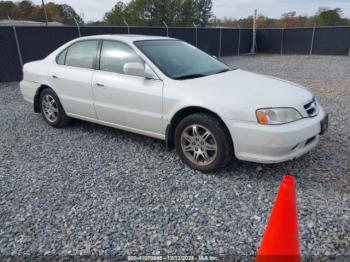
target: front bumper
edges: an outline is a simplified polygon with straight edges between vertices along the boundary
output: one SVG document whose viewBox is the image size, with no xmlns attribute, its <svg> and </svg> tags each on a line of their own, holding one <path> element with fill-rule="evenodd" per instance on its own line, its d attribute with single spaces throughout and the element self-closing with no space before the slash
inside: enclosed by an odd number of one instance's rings
<svg viewBox="0 0 350 262">
<path fill-rule="evenodd" d="M 325 116 L 324 110 L 320 107 L 319 113 L 316 117 L 302 119 L 291 123 L 279 125 L 263 125 L 252 122 L 246 122 L 231 120 L 225 120 L 231 134 L 233 140 L 236 158 L 242 160 L 260 163 L 279 163 L 297 158 L 312 150 L 318 143 L 321 130 L 321 122 Z"/>
</svg>

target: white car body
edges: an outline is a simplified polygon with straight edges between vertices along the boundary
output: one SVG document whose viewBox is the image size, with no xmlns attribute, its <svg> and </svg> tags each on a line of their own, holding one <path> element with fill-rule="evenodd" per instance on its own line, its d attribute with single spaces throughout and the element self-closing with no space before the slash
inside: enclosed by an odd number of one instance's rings
<svg viewBox="0 0 350 262">
<path fill-rule="evenodd" d="M 134 45 L 134 41 L 143 40 L 166 39 L 170 38 L 129 35 L 101 35 L 80 38 L 67 43 L 42 60 L 24 64 L 23 79 L 20 84 L 21 91 L 24 97 L 28 102 L 33 103 L 39 88 L 43 85 L 50 87 L 56 92 L 68 116 L 165 140 L 167 139 L 167 128 L 175 114 L 181 110 L 188 108 L 200 108 L 213 112 L 224 122 L 231 135 L 234 146 L 234 153 L 238 159 L 262 163 L 275 163 L 294 159 L 306 153 L 317 145 L 321 129 L 320 122 L 325 116 L 325 112 L 318 103 L 318 114 L 310 118 L 304 106 L 313 100 L 314 96 L 303 87 L 287 81 L 244 71 L 239 69 L 216 75 L 180 81 L 169 78 L 160 70 Z M 74 42 L 89 39 L 102 39 L 119 41 L 127 44 L 142 58 L 153 72 L 156 79 L 147 79 L 140 77 L 60 65 L 56 64 L 56 56 L 63 50 Z M 272 107 L 287 107 L 294 108 L 299 111 L 303 118 L 294 122 L 278 125 L 262 125 L 257 122 L 256 109 Z M 103 86 L 98 85 L 103 82 Z"/>
</svg>

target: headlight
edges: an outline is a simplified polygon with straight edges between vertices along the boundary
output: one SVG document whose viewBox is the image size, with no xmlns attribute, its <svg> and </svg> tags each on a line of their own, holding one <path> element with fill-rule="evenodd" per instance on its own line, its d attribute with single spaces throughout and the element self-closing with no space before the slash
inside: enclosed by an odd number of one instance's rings
<svg viewBox="0 0 350 262">
<path fill-rule="evenodd" d="M 260 124 L 267 125 L 275 125 L 287 123 L 292 122 L 298 120 L 302 118 L 301 114 L 295 109 L 293 108 L 269 108 L 265 109 L 258 109 L 256 112 L 257 119 Z"/>
</svg>

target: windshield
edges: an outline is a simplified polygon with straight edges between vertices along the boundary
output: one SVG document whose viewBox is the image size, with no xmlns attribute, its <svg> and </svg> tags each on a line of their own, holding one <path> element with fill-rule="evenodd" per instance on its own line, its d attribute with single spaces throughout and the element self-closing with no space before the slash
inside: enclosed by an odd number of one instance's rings
<svg viewBox="0 0 350 262">
<path fill-rule="evenodd" d="M 176 40 L 147 40 L 145 41 L 136 41 L 134 44 L 166 75 L 171 78 L 179 80 L 195 78 L 221 73 L 231 70 L 228 66 L 200 50 L 184 42 Z"/>
</svg>

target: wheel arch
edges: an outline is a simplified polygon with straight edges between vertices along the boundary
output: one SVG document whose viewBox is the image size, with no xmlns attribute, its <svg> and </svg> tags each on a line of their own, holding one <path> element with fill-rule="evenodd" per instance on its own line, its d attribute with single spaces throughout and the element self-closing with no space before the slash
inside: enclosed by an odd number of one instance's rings
<svg viewBox="0 0 350 262">
<path fill-rule="evenodd" d="M 50 86 L 43 84 L 37 89 L 37 90 L 34 97 L 34 101 L 33 105 L 34 109 L 34 112 L 39 113 L 41 112 L 40 107 L 40 95 L 43 90 L 47 88 L 49 88 L 53 90 Z"/>
<path fill-rule="evenodd" d="M 218 114 L 206 108 L 198 106 L 189 106 L 181 109 L 176 112 L 172 117 L 169 124 L 167 125 L 166 130 L 165 138 L 166 144 L 166 148 L 169 150 L 174 148 L 175 146 L 174 139 L 175 141 L 175 130 L 180 121 L 186 117 L 192 114 L 199 113 L 203 113 L 211 115 L 218 119 L 222 125 L 226 132 L 228 132 L 229 136 L 231 140 L 230 142 L 233 148 L 234 144 L 232 138 L 226 124 Z"/>
</svg>

